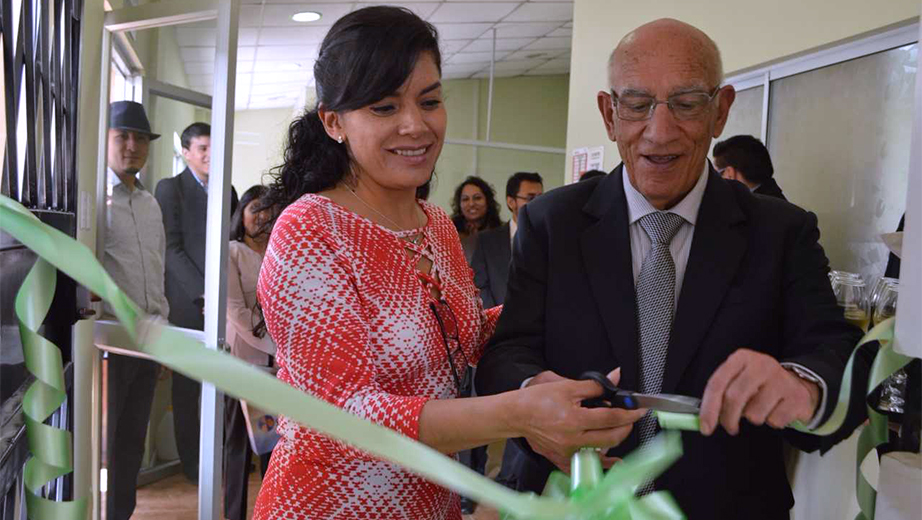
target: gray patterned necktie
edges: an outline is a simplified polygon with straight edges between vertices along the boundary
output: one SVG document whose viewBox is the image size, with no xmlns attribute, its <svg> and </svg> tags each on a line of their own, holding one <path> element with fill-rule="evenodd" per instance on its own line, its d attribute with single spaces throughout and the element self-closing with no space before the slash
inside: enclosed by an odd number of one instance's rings
<svg viewBox="0 0 922 520">
<path fill-rule="evenodd" d="M 651 240 L 651 248 L 644 258 L 636 287 L 636 301 L 638 316 L 640 371 L 640 392 L 645 393 L 660 393 L 674 313 L 676 274 L 675 266 L 670 250 L 670 242 L 685 220 L 678 214 L 662 212 L 656 212 L 645 215 L 638 221 Z M 651 413 L 647 413 L 637 424 L 641 446 L 651 440 L 656 432 L 656 422 Z"/>
</svg>

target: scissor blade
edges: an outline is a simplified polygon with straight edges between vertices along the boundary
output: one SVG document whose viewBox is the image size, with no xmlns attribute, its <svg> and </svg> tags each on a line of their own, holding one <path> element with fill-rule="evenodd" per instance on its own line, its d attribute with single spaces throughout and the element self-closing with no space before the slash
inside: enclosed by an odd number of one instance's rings
<svg viewBox="0 0 922 520">
<path fill-rule="evenodd" d="M 701 399 L 685 396 L 669 394 L 638 394 L 633 396 L 637 401 L 639 408 L 644 408 L 668 412 L 687 413 L 691 413 L 696 414 L 700 413 Z"/>
</svg>

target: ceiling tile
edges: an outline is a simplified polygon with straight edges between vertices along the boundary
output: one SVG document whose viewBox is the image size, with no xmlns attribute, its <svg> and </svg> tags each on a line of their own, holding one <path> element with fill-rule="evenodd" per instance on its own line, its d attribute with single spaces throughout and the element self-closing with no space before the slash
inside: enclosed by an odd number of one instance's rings
<svg viewBox="0 0 922 520">
<path fill-rule="evenodd" d="M 492 53 L 486 52 L 473 52 L 471 53 L 465 52 L 454 54 L 447 62 L 452 64 L 467 63 L 490 62 L 492 57 Z M 500 60 L 509 53 L 503 52 L 497 52 L 495 56 L 495 60 Z"/>
<path fill-rule="evenodd" d="M 449 64 L 444 67 L 444 71 L 459 72 L 465 72 L 471 73 L 483 70 L 485 66 L 488 66 L 488 64 L 480 63 L 465 63 L 461 64 Z"/>
<path fill-rule="evenodd" d="M 450 23 L 435 24 L 441 39 L 445 40 L 468 39 L 473 39 L 479 37 L 486 31 L 492 27 L 492 24 L 486 23 L 472 23 L 468 24 Z"/>
<path fill-rule="evenodd" d="M 440 5 L 440 3 L 433 2 L 409 3 L 397 3 L 387 1 L 381 2 L 393 6 L 404 7 L 408 9 L 424 19 L 428 19 L 432 14 Z M 359 9 L 375 5 L 381 5 L 381 3 L 360 3 L 356 5 L 356 9 Z"/>
<path fill-rule="evenodd" d="M 512 70 L 527 70 L 538 66 L 544 63 L 546 60 L 536 59 L 530 60 L 515 60 L 500 62 L 496 63 L 495 70 L 501 71 Z"/>
<path fill-rule="evenodd" d="M 199 62 L 184 62 L 184 68 L 187 75 L 202 74 L 213 74 L 214 70 L 214 61 L 203 61 Z"/>
<path fill-rule="evenodd" d="M 254 63 L 253 61 L 240 61 L 237 63 L 237 67 L 236 71 L 239 73 L 247 73 L 252 72 Z"/>
<path fill-rule="evenodd" d="M 538 37 L 543 36 L 559 27 L 559 23 L 504 23 L 498 25 L 497 38 L 509 38 Z"/>
<path fill-rule="evenodd" d="M 282 60 L 295 61 L 304 65 L 308 65 L 312 66 L 318 55 L 318 46 L 300 45 L 298 46 L 258 46 L 256 53 L 256 59 L 260 61 L 267 60 Z"/>
<path fill-rule="evenodd" d="M 497 22 L 514 10 L 520 4 L 509 2 L 481 2 L 479 3 L 444 3 L 429 19 L 434 22 L 451 22 L 455 23 L 464 22 Z"/>
<path fill-rule="evenodd" d="M 292 83 L 282 83 L 254 85 L 251 90 L 251 94 L 254 96 L 290 94 L 300 95 L 300 93 L 307 87 L 307 81 Z"/>
<path fill-rule="evenodd" d="M 572 28 L 559 28 L 547 35 L 549 37 L 572 37 L 572 32 L 573 34 Z"/>
<path fill-rule="evenodd" d="M 573 14 L 573 4 L 568 2 L 544 2 L 538 3 L 530 2 L 524 4 L 504 20 L 512 22 L 533 22 L 556 21 L 567 21 L 572 20 Z"/>
<path fill-rule="evenodd" d="M 496 38 L 496 49 L 499 51 L 512 51 L 517 50 L 535 41 L 535 38 Z M 465 52 L 492 52 L 493 39 L 490 31 L 488 31 L 485 36 L 475 41 L 469 46 L 464 49 Z"/>
<path fill-rule="evenodd" d="M 506 61 L 533 59 L 545 60 L 558 57 L 560 51 L 525 50 L 520 50 L 505 57 Z"/>
<path fill-rule="evenodd" d="M 545 37 L 538 40 L 524 48 L 524 50 L 554 50 L 569 49 L 573 40 L 569 37 L 558 37 L 554 38 L 550 37 Z"/>
<path fill-rule="evenodd" d="M 307 65 L 292 61 L 275 61 L 259 60 L 254 63 L 252 71 L 257 73 L 268 72 L 288 72 L 298 74 L 300 76 L 313 76 L 313 62 Z"/>
<path fill-rule="evenodd" d="M 442 40 L 440 43 L 440 49 L 443 55 L 451 54 L 459 51 L 474 41 L 470 39 L 464 40 Z"/>
<path fill-rule="evenodd" d="M 265 27 L 260 31 L 259 38 L 259 45 L 299 45 L 320 44 L 328 31 L 327 27 Z"/>
<path fill-rule="evenodd" d="M 276 71 L 272 72 L 263 72 L 253 75 L 252 81 L 253 85 L 272 84 L 295 81 L 296 80 L 306 80 L 310 78 L 310 74 L 304 71 Z"/>
<path fill-rule="evenodd" d="M 176 28 L 176 37 L 178 45 L 183 46 L 209 46 L 214 47 L 216 44 L 216 29 L 212 28 L 192 28 L 184 26 Z M 248 46 L 255 45 L 258 33 L 258 29 L 252 28 L 240 28 L 238 32 L 238 46 Z"/>
</svg>

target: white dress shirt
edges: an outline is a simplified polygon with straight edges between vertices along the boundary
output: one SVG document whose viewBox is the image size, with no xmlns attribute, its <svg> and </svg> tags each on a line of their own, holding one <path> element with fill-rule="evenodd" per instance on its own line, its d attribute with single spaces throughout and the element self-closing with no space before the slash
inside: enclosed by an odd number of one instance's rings
<svg viewBox="0 0 922 520">
<path fill-rule="evenodd" d="M 694 187 L 680 202 L 664 212 L 677 214 L 685 220 L 670 242 L 670 250 L 676 269 L 676 285 L 674 299 L 674 310 L 676 310 L 684 279 L 698 214 L 707 183 L 709 169 L 707 161 Z M 651 240 L 638 221 L 646 215 L 657 211 L 641 193 L 637 191 L 630 181 L 626 165 L 623 169 L 623 185 L 628 208 L 628 217 L 633 271 L 635 287 L 640 273 L 643 261 L 651 247 Z M 797 376 L 816 383 L 820 388 L 820 405 L 807 427 L 816 428 L 825 411 L 827 388 L 825 381 L 810 369 L 795 363 L 780 363 L 785 367 L 791 369 Z"/>
<path fill-rule="evenodd" d="M 107 178 L 105 247 L 102 265 L 119 287 L 146 313 L 166 318 L 169 313 L 169 305 L 164 293 L 165 235 L 161 209 L 155 198 L 136 179 L 134 190 L 123 184 L 115 172 L 109 168 Z M 104 303 L 104 313 L 111 316 L 115 313 L 108 303 Z"/>
</svg>

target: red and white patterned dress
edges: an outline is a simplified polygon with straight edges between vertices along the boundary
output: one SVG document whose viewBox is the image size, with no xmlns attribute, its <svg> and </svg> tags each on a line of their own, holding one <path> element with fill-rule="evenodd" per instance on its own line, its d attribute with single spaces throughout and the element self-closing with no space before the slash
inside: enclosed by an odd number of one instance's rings
<svg viewBox="0 0 922 520">
<path fill-rule="evenodd" d="M 400 238 L 393 232 L 351 212 L 324 197 L 308 193 L 286 209 L 276 223 L 261 270 L 258 292 L 269 332 L 277 344 L 278 378 L 296 387 L 366 419 L 418 440 L 420 411 L 429 399 L 456 398 L 457 386 L 450 369 L 440 327 L 430 305 L 428 290 L 423 286 Z M 460 519 L 458 496 L 405 470 L 334 441 L 281 416 L 278 429 L 281 436 L 257 500 L 253 519 Z M 428 218 L 420 246 L 430 252 L 441 283 L 442 293 L 458 320 L 458 336 L 468 360 L 475 364 L 494 328 L 499 308 L 484 311 L 453 224 L 441 208 L 419 201 Z"/>
</svg>

